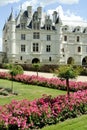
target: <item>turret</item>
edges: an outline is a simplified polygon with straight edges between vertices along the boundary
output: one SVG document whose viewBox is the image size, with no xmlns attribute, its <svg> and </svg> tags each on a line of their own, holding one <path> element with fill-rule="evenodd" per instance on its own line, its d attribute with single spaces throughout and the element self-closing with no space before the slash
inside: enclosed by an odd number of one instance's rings
<svg viewBox="0 0 87 130">
<path fill-rule="evenodd" d="M 10 49 L 12 50 L 9 50 L 11 54 L 12 53 L 14 57 L 14 55 L 16 50 L 14 49 L 16 49 L 15 40 L 15 19 L 13 15 L 13 10 L 11 13 L 11 18 L 9 22 L 10 29 L 9 27 L 10 31 L 9 29 L 11 40 L 10 46 L 11 48 Z"/>
</svg>

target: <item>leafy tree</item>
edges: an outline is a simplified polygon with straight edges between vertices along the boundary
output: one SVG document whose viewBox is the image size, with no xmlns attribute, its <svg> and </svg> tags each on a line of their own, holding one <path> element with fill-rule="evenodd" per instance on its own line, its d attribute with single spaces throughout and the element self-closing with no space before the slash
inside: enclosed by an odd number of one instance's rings
<svg viewBox="0 0 87 130">
<path fill-rule="evenodd" d="M 7 68 L 9 69 L 9 74 L 10 72 L 12 83 L 11 88 L 12 94 L 13 92 L 13 84 L 14 76 L 18 75 L 19 74 L 23 74 L 23 68 L 19 65 L 11 64 L 7 64 L 6 67 Z"/>
<path fill-rule="evenodd" d="M 38 72 L 41 66 L 41 64 L 39 63 L 33 63 L 33 67 L 35 68 L 37 75 L 38 78 Z"/>
<path fill-rule="evenodd" d="M 81 71 L 80 67 L 75 67 L 71 65 L 64 65 L 66 66 L 61 66 L 58 68 L 59 69 L 55 71 L 56 75 L 62 79 L 65 79 L 66 81 L 67 92 L 68 98 L 70 94 L 69 87 L 69 79 L 73 79 L 77 77 L 80 73 Z"/>
</svg>

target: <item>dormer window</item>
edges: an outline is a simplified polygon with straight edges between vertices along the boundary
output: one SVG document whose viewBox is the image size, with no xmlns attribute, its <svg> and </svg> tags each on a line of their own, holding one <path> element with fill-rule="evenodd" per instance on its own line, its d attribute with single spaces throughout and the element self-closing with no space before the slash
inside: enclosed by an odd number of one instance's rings
<svg viewBox="0 0 87 130">
<path fill-rule="evenodd" d="M 69 26 L 65 25 L 62 30 L 64 31 L 68 31 L 68 27 Z"/>
<path fill-rule="evenodd" d="M 26 25 L 25 23 L 21 23 L 21 29 L 25 29 Z"/>
<path fill-rule="evenodd" d="M 46 29 L 49 30 L 51 30 L 51 25 L 47 24 L 49 25 L 46 25 Z"/>
<path fill-rule="evenodd" d="M 77 31 L 80 31 L 79 27 L 78 29 L 77 27 Z"/>
<path fill-rule="evenodd" d="M 67 29 L 68 28 L 65 28 L 65 32 Z"/>
<path fill-rule="evenodd" d="M 78 27 L 80 26 L 76 27 L 76 32 L 80 32 L 80 27 Z"/>
<path fill-rule="evenodd" d="M 52 21 L 48 15 L 45 20 L 45 29 L 47 30 L 51 30 L 52 28 Z"/>
<path fill-rule="evenodd" d="M 38 12 L 36 11 L 33 16 L 33 21 L 37 21 L 38 19 Z"/>
</svg>

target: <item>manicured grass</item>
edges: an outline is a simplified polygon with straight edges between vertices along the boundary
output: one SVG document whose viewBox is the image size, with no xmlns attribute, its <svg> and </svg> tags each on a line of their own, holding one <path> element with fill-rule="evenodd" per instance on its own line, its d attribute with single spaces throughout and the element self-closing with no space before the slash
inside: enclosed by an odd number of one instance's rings
<svg viewBox="0 0 87 130">
<path fill-rule="evenodd" d="M 87 130 L 87 115 L 84 115 L 78 118 L 67 120 L 61 123 L 54 125 L 50 125 L 52 126 L 45 127 L 42 129 L 40 130 Z"/>
<path fill-rule="evenodd" d="M 6 96 L 0 96 L 0 105 L 2 105 L 12 102 L 10 101 L 14 99 L 19 100 L 26 99 L 33 100 L 39 98 L 41 98 L 43 94 L 52 95 L 54 97 L 62 94 L 62 95 L 67 93 L 64 91 L 59 90 L 55 89 L 48 88 L 39 86 L 32 85 L 28 85 L 21 83 L 15 82 L 13 83 L 14 87 L 14 91 L 18 92 L 18 95 L 17 96 L 13 95 L 4 97 Z M 0 87 L 11 88 L 11 81 L 7 80 L 0 79 Z"/>
</svg>

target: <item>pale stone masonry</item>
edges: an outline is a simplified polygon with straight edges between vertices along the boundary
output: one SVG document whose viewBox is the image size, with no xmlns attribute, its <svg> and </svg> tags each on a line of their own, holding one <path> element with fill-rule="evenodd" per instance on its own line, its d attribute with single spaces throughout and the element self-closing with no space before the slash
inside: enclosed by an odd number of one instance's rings
<svg viewBox="0 0 87 130">
<path fill-rule="evenodd" d="M 52 17 L 51 17 L 47 15 L 41 15 L 43 14 L 42 7 L 38 7 L 36 11 L 34 13 L 32 10 L 32 6 L 27 6 L 27 10 L 23 11 L 21 8 L 19 14 L 15 17 L 13 16 L 13 12 L 11 12 L 11 13 L 3 28 L 3 50 L 6 54 L 5 62 L 6 61 L 10 63 L 25 63 L 30 64 L 35 62 L 39 62 L 43 64 L 65 64 L 74 62 L 74 64 L 79 65 L 86 65 L 87 63 L 87 23 L 75 21 L 63 21 L 60 16 L 58 12 L 54 11 Z"/>
</svg>

